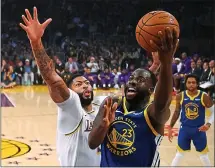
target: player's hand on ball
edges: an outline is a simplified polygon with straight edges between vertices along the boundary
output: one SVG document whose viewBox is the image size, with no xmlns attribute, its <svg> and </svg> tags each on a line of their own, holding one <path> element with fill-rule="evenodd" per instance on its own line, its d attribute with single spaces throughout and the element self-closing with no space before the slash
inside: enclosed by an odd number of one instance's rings
<svg viewBox="0 0 215 168">
<path fill-rule="evenodd" d="M 199 126 L 199 131 L 204 132 L 205 132 L 211 127 L 206 124 L 204 125 L 200 127 Z"/>
<path fill-rule="evenodd" d="M 117 108 L 118 104 L 116 103 L 113 104 L 112 98 L 110 96 L 109 99 L 108 97 L 104 106 L 105 112 L 104 110 L 104 114 L 102 126 L 106 128 L 108 128 L 113 121 L 114 121 L 115 117 L 115 112 Z"/>
<path fill-rule="evenodd" d="M 168 130 L 168 139 L 171 143 L 172 142 L 173 136 L 173 132 L 171 127 L 169 127 Z"/>
<path fill-rule="evenodd" d="M 19 25 L 23 28 L 21 29 L 25 30 L 30 41 L 32 42 L 40 40 L 43 35 L 46 28 L 52 20 L 51 18 L 47 19 L 44 23 L 41 24 L 38 19 L 37 9 L 38 8 L 34 7 L 33 12 L 33 19 L 28 9 L 25 9 L 26 16 L 22 15 L 22 18 L 25 24 L 25 25 L 21 23 Z M 27 19 L 26 17 L 27 15 Z"/>
<path fill-rule="evenodd" d="M 152 40 L 150 40 L 151 46 L 157 50 L 161 64 L 172 63 L 172 60 L 178 46 L 179 40 L 177 37 L 177 31 L 173 28 L 174 29 L 170 29 L 168 26 L 165 30 L 165 33 L 162 33 L 162 31 L 159 31 L 158 34 L 161 44 L 162 45 L 155 44 L 157 43 Z"/>
</svg>

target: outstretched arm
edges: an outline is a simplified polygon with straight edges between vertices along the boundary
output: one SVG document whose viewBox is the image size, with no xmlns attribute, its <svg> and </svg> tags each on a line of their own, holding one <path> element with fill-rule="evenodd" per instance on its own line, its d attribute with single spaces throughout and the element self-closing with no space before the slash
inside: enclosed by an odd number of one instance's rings
<svg viewBox="0 0 215 168">
<path fill-rule="evenodd" d="M 53 62 L 46 53 L 46 52 L 43 46 L 42 41 L 41 39 L 44 33 L 45 29 L 52 20 L 50 19 L 47 20 L 42 24 L 41 25 L 38 19 L 36 6 L 35 8 L 34 6 L 34 12 L 33 19 L 28 9 L 25 9 L 26 14 L 27 18 L 23 15 L 22 14 L 22 18 L 25 24 L 24 26 L 21 22 L 20 25 L 26 32 L 30 41 L 30 42 L 35 59 L 40 71 L 42 76 L 44 80 L 48 86 L 51 97 L 52 98 L 54 102 L 59 103 L 63 102 L 69 98 L 70 94 L 69 90 L 66 85 L 62 79 L 55 71 L 54 64 Z"/>
<path fill-rule="evenodd" d="M 174 30 L 176 29 L 170 30 L 170 28 L 166 28 L 166 30 L 165 35 L 160 32 L 158 32 L 159 38 L 160 36 L 161 45 L 160 47 L 152 41 L 151 40 L 151 45 L 155 48 L 157 49 L 159 57 L 160 62 L 160 66 L 159 79 L 157 83 L 154 98 L 154 103 L 149 107 L 148 111 L 149 115 L 153 122 L 152 124 L 155 125 L 164 125 L 169 118 L 170 114 L 169 106 L 170 106 L 172 98 L 172 94 L 173 82 L 171 77 L 172 75 L 172 62 L 173 56 L 177 48 L 178 42 L 177 36 L 177 32 Z"/>
</svg>

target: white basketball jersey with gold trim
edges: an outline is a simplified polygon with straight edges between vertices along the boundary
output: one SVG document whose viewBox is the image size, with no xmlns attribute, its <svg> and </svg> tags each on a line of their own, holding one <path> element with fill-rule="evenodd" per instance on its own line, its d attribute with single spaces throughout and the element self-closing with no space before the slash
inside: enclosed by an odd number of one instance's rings
<svg viewBox="0 0 215 168">
<path fill-rule="evenodd" d="M 93 105 L 93 110 L 87 113 L 81 106 L 80 98 L 76 93 L 70 90 L 70 98 L 64 102 L 57 104 L 58 108 L 57 134 L 57 152 L 61 167 L 62 166 L 100 166 L 100 149 L 91 150 L 88 145 L 88 136 L 92 128 L 94 120 L 99 109 L 99 106 Z"/>
</svg>

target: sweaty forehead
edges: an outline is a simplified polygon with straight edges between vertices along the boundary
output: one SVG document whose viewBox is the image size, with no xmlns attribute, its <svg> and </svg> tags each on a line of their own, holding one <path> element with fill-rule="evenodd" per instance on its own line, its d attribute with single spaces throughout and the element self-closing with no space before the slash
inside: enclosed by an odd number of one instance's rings
<svg viewBox="0 0 215 168">
<path fill-rule="evenodd" d="M 137 77 L 141 76 L 146 78 L 150 78 L 151 76 L 150 72 L 148 70 L 142 69 L 138 69 L 136 70 L 131 74 L 136 77 Z"/>
</svg>

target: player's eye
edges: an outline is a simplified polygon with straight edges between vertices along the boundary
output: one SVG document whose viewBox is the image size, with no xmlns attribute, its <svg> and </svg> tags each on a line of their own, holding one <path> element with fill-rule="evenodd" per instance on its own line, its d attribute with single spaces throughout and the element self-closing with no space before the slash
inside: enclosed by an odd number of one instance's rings
<svg viewBox="0 0 215 168">
<path fill-rule="evenodd" d="M 85 82 L 86 85 L 90 85 L 90 82 L 88 81 Z"/>
<path fill-rule="evenodd" d="M 77 83 L 76 86 L 79 87 L 83 84 L 80 83 Z"/>
</svg>

